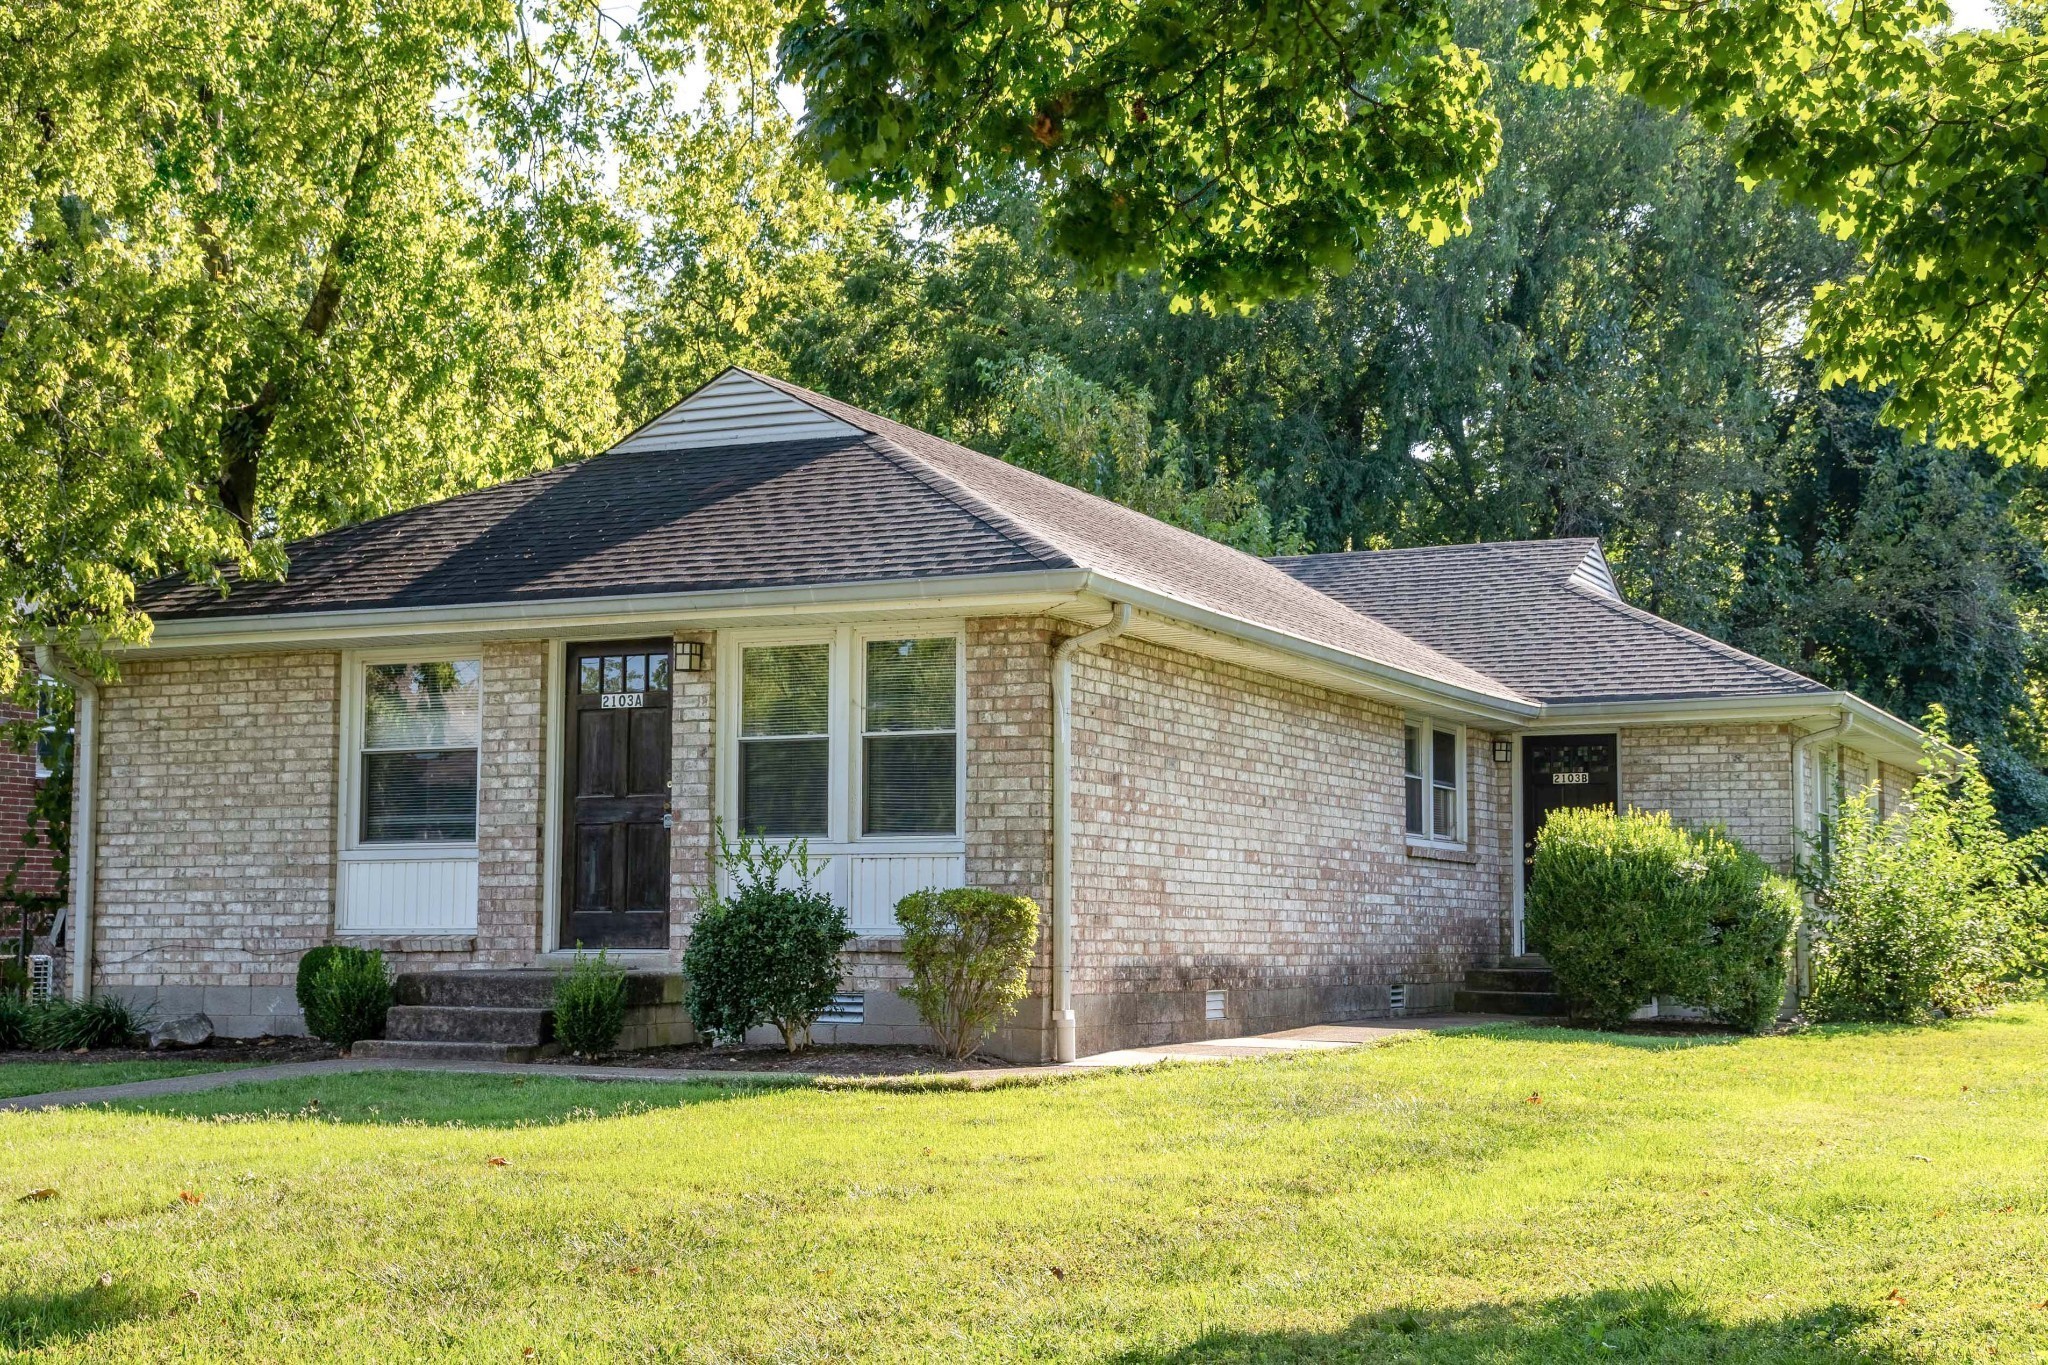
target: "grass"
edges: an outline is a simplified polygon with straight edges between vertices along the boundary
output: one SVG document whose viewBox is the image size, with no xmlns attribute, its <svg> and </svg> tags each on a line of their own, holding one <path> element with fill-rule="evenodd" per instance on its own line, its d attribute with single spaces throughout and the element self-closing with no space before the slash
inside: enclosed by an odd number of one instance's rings
<svg viewBox="0 0 2048 1365">
<path fill-rule="evenodd" d="M 131 1060 L 125 1061 L 0 1062 L 0 1098 L 5 1098 L 234 1069 L 239 1063 Z"/>
<path fill-rule="evenodd" d="M 1763 1040 L 1625 1039 L 1533 1029 L 1433 1036 L 1366 1050 L 969 1093 L 701 1087 L 369 1073 L 246 1086 L 113 1109 L 0 1117 L 0 1346 L 50 1359 L 708 1360 L 1045 1359 L 1126 1362 L 1796 1362 L 2041 1361 L 2048 1346 L 2048 1010 L 2037 1004 L 1938 1029 L 1833 1029 Z M 12 1202 L 30 1186 L 57 1190 L 44 1201 Z"/>
</svg>

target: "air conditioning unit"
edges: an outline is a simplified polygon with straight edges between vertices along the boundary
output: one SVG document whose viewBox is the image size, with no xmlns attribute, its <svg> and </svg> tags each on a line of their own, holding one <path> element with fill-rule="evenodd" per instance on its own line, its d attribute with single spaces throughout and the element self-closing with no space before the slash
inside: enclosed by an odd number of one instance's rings
<svg viewBox="0 0 2048 1365">
<path fill-rule="evenodd" d="M 54 983 L 54 960 L 49 954 L 33 954 L 28 957 L 29 995 L 31 1002 L 42 1002 L 51 999 Z"/>
</svg>

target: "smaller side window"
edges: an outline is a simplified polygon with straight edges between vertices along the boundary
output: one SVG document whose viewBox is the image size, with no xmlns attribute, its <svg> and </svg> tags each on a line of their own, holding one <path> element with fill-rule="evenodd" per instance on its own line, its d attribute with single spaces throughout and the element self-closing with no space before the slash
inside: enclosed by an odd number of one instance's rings
<svg viewBox="0 0 2048 1365">
<path fill-rule="evenodd" d="M 1422 727 L 1408 724 L 1405 728 L 1405 824 L 1407 833 L 1420 836 L 1426 835 L 1424 796 L 1425 783 Z"/>
<path fill-rule="evenodd" d="M 1463 787 L 1463 737 L 1459 728 L 1417 720 L 1404 726 L 1404 784 L 1405 828 L 1408 835 L 1437 842 L 1458 843 L 1463 841 L 1464 794 Z"/>
<path fill-rule="evenodd" d="M 1432 836 L 1440 840 L 1455 841 L 1460 839 L 1460 786 L 1459 739 L 1456 731 L 1433 729 L 1431 737 L 1432 813 Z"/>
</svg>

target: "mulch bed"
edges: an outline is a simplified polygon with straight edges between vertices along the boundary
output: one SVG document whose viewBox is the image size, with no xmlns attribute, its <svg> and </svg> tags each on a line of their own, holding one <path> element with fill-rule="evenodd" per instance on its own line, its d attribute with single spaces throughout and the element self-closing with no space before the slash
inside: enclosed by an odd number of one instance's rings
<svg viewBox="0 0 2048 1365">
<path fill-rule="evenodd" d="M 268 1064 L 292 1063 L 333 1059 L 342 1055 L 337 1049 L 317 1039 L 297 1037 L 267 1037 L 255 1039 L 216 1038 L 199 1047 L 153 1050 L 137 1047 L 62 1052 L 18 1050 L 0 1052 L 0 1065 L 10 1062 L 193 1061 L 213 1063 L 238 1062 Z"/>
<path fill-rule="evenodd" d="M 938 1074 L 1007 1067 L 1015 1064 L 981 1055 L 958 1062 L 924 1049 L 905 1046 L 815 1046 L 795 1055 L 773 1045 L 718 1049 L 690 1046 L 611 1054 L 596 1058 L 557 1056 L 542 1064 L 615 1066 L 623 1068 L 751 1071 L 817 1075 L 856 1076 Z"/>
</svg>

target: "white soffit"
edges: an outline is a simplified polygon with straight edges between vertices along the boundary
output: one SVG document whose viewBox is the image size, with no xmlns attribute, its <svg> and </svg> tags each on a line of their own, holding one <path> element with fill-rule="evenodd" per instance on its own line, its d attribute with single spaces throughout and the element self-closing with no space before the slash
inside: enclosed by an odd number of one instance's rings
<svg viewBox="0 0 2048 1365">
<path fill-rule="evenodd" d="M 741 372 L 728 370 L 618 442 L 614 450 L 726 447 L 765 443 L 849 438 L 864 435 L 862 431 Z"/>
</svg>

